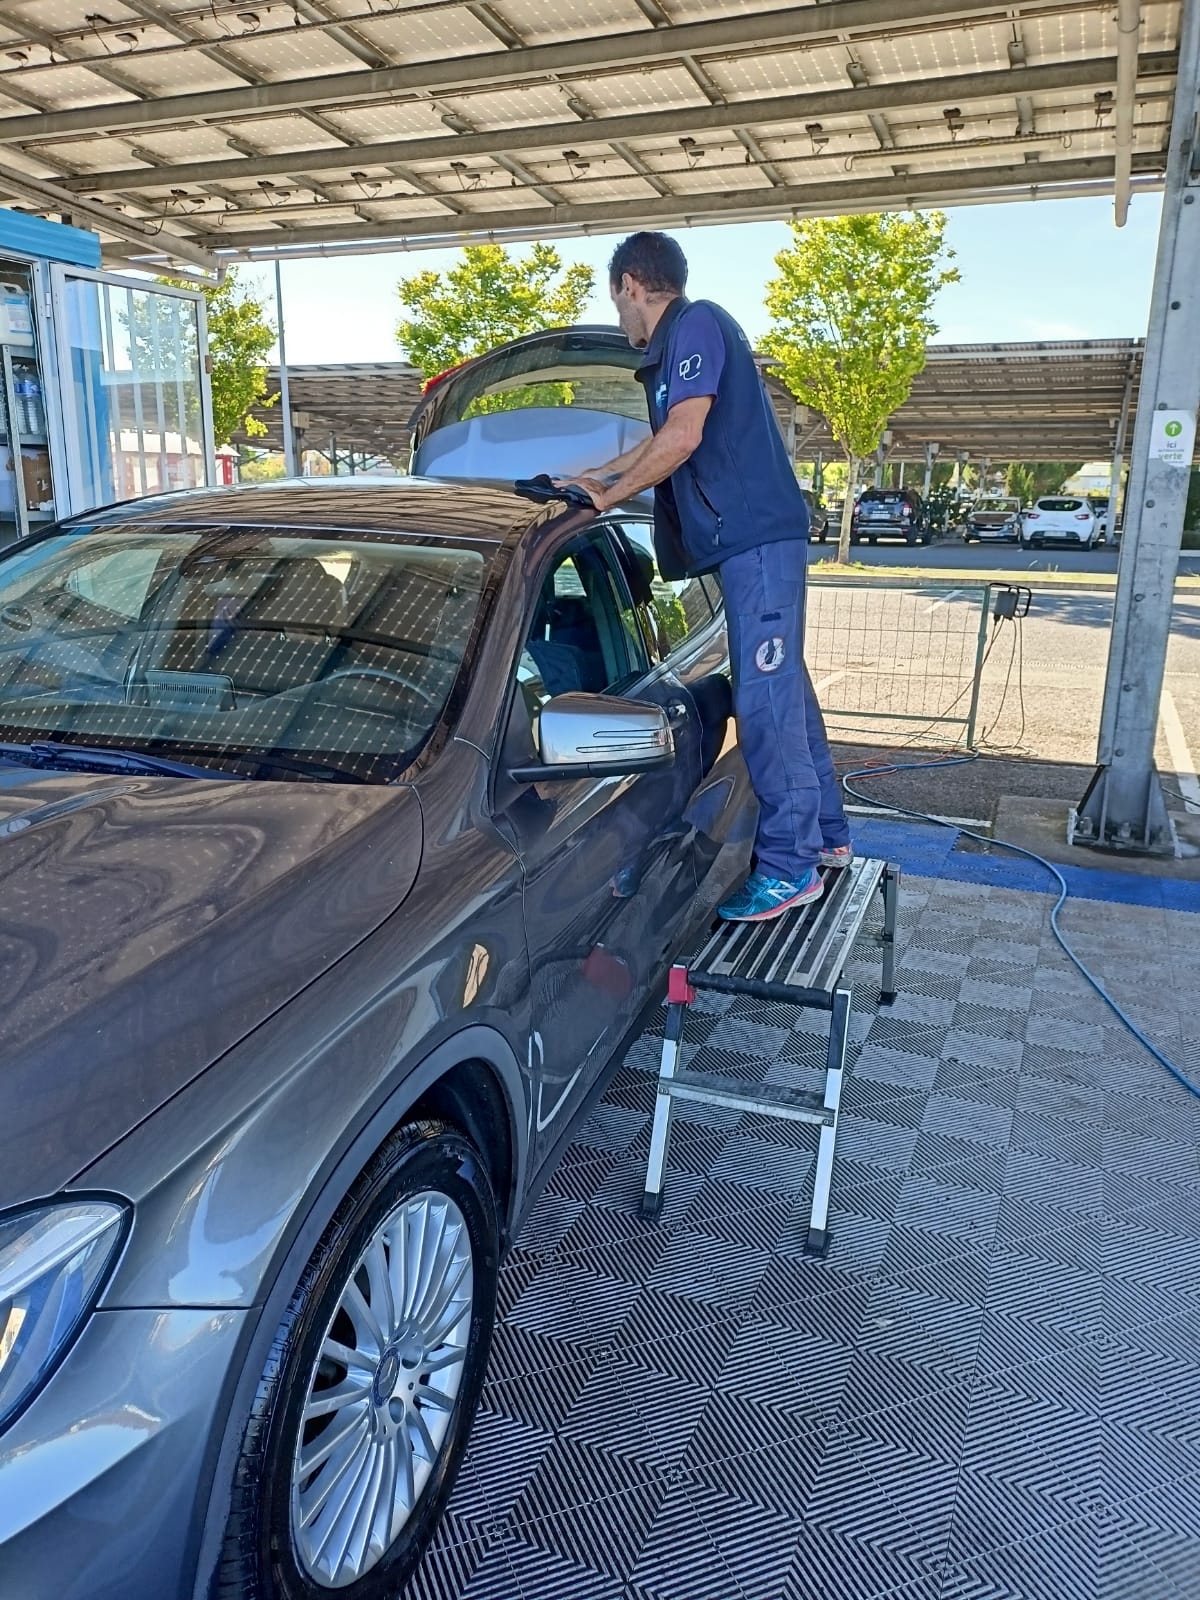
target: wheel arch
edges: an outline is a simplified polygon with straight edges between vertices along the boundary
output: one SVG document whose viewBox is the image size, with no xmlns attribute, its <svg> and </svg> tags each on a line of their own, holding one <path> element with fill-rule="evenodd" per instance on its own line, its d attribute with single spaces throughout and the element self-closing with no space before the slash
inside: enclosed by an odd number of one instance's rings
<svg viewBox="0 0 1200 1600">
<path fill-rule="evenodd" d="M 210 1469 L 196 1506 L 201 1515 L 196 1552 L 193 1600 L 208 1600 L 217 1576 L 231 1504 L 231 1479 L 244 1431 L 278 1324 L 307 1262 L 351 1184 L 393 1131 L 413 1118 L 435 1115 L 455 1124 L 478 1146 L 496 1186 L 496 1196 L 503 1236 L 508 1233 L 527 1183 L 528 1121 L 523 1110 L 526 1094 L 522 1070 L 508 1042 L 490 1026 L 474 1025 L 442 1041 L 410 1069 L 346 1144 L 331 1169 L 296 1206 L 302 1220 L 272 1271 L 271 1283 L 248 1327 L 227 1386 L 222 1434 L 213 1440 Z M 505 1146 L 497 1161 L 478 1142 L 481 1132 L 503 1131 Z"/>
</svg>

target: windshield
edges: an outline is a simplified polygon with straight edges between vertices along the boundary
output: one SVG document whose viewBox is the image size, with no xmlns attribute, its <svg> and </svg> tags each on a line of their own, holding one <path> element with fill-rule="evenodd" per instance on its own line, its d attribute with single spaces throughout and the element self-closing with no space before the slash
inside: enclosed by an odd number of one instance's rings
<svg viewBox="0 0 1200 1600">
<path fill-rule="evenodd" d="M 0 561 L 0 742 L 46 741 L 129 750 L 255 777 L 319 777 L 382 781 L 403 770 L 429 736 L 447 701 L 478 606 L 484 571 L 483 550 L 406 537 L 219 527 L 149 527 L 139 524 L 58 533 Z"/>
<path fill-rule="evenodd" d="M 1013 498 L 991 498 L 983 499 L 976 503 L 974 510 L 981 513 L 1013 511 L 1020 508 L 1020 500 Z"/>
</svg>

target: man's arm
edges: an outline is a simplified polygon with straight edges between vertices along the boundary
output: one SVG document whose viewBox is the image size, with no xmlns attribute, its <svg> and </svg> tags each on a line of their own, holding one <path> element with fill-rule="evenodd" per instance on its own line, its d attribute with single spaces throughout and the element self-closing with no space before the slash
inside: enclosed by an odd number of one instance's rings
<svg viewBox="0 0 1200 1600">
<path fill-rule="evenodd" d="M 593 479 L 579 480 L 592 499 L 597 511 L 603 512 L 664 481 L 691 456 L 701 441 L 705 421 L 712 404 L 712 396 L 700 395 L 685 399 L 672 406 L 660 431 L 620 460 L 628 462 L 615 482 L 607 485 Z"/>
<path fill-rule="evenodd" d="M 601 492 L 624 473 L 630 470 L 652 443 L 652 437 L 647 437 L 622 454 L 601 466 L 589 468 L 577 475 L 567 478 L 554 478 L 556 486 L 578 485 L 583 487 L 591 494 Z"/>
</svg>

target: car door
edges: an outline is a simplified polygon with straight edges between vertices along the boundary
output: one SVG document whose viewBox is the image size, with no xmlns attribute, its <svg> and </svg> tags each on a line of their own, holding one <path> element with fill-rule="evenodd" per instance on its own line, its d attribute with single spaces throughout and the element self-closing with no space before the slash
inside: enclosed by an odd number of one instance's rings
<svg viewBox="0 0 1200 1600">
<path fill-rule="evenodd" d="M 524 868 L 524 909 L 531 973 L 531 1066 L 537 1086 L 532 1111 L 535 1161 L 544 1159 L 563 1136 L 601 1069 L 652 993 L 697 899 L 693 825 L 686 815 L 701 776 L 700 730 L 690 699 L 673 675 L 650 660 L 626 573 L 609 529 L 597 526 L 561 547 L 537 575 L 512 692 L 495 796 L 496 820 L 507 830 Z M 656 701 L 668 710 L 676 748 L 673 765 L 634 776 L 518 784 L 506 774 L 534 757 L 536 716 L 550 698 L 571 691 Z"/>
<path fill-rule="evenodd" d="M 651 520 L 627 512 L 615 520 L 622 538 L 649 576 L 651 594 L 641 613 L 651 653 L 670 682 L 686 692 L 700 730 L 701 779 L 689 802 L 687 817 L 694 830 L 694 852 L 700 901 L 707 906 L 715 905 L 744 874 L 752 839 L 754 808 L 744 761 L 736 741 L 722 591 L 715 574 L 675 581 L 663 579 L 656 564 Z"/>
</svg>

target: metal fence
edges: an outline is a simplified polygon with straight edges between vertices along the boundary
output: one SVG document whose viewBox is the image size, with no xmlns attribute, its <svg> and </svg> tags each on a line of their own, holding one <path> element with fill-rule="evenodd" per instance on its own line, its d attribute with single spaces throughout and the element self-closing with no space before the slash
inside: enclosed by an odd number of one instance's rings
<svg viewBox="0 0 1200 1600">
<path fill-rule="evenodd" d="M 831 734 L 850 732 L 885 739 L 898 735 L 909 739 L 926 732 L 931 740 L 973 745 L 991 605 L 991 586 L 880 580 L 849 584 L 810 576 L 806 621 L 805 653 L 809 671 Z"/>
</svg>

